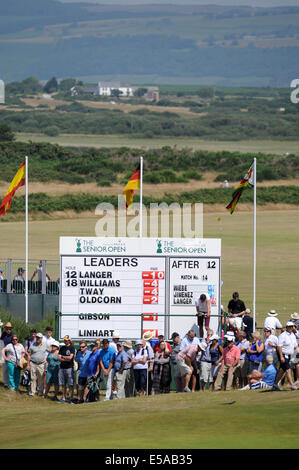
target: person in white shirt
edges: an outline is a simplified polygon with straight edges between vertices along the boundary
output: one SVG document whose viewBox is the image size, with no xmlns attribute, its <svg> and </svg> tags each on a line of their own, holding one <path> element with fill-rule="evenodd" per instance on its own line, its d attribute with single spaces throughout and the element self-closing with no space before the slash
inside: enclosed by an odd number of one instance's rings
<svg viewBox="0 0 299 470">
<path fill-rule="evenodd" d="M 196 312 L 198 319 L 199 334 L 202 339 L 204 338 L 203 325 L 204 322 L 206 331 L 209 327 L 210 319 L 210 297 L 208 294 L 202 293 L 199 298 L 195 300 Z"/>
<path fill-rule="evenodd" d="M 200 343 L 199 338 L 197 338 L 194 330 L 189 330 L 187 334 L 183 339 L 181 342 L 180 346 L 180 350 L 182 350 L 188 346 L 193 345 L 199 345 Z"/>
<path fill-rule="evenodd" d="M 273 336 L 272 331 L 270 327 L 266 327 L 265 329 L 264 327 L 264 339 L 265 337 L 264 343 L 265 355 L 267 356 L 271 355 L 273 357 L 273 361 L 274 365 L 278 360 L 277 351 L 278 342 L 278 338 L 274 335 Z"/>
<path fill-rule="evenodd" d="M 117 345 L 118 341 L 119 343 L 120 333 L 116 331 L 115 331 L 112 337 L 112 341 L 109 343 L 109 347 L 110 347 L 114 350 L 116 354 L 118 354 Z"/>
<path fill-rule="evenodd" d="M 280 363 L 280 367 L 277 374 L 273 387 L 273 390 L 280 391 L 278 384 L 282 377 L 286 374 L 289 383 L 292 390 L 296 390 L 297 389 L 293 382 L 292 377 L 291 368 L 289 363 L 291 356 L 295 350 L 299 353 L 299 347 L 295 336 L 293 332 L 294 322 L 286 322 L 286 331 L 280 334 L 278 338 L 278 355 Z"/>
<path fill-rule="evenodd" d="M 282 327 L 282 325 L 278 319 L 276 318 L 278 314 L 277 314 L 275 310 L 270 310 L 264 322 L 264 328 L 270 328 L 272 332 L 272 334 L 275 334 L 276 330 L 277 329 L 281 329 Z"/>
<path fill-rule="evenodd" d="M 45 330 L 45 334 L 43 337 L 43 338 L 42 342 L 46 344 L 46 348 L 45 359 L 47 359 L 49 353 L 52 352 L 51 346 L 56 342 L 55 337 L 54 339 L 52 335 L 53 333 L 53 329 L 51 326 L 47 326 Z M 46 389 L 46 383 L 47 367 L 48 363 L 46 362 L 44 366 L 44 389 Z"/>
</svg>

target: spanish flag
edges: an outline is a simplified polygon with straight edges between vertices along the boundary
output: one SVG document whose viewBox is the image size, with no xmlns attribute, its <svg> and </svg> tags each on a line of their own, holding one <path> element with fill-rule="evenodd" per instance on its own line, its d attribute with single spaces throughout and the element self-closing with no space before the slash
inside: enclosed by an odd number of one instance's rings
<svg viewBox="0 0 299 470">
<path fill-rule="evenodd" d="M 140 163 L 129 180 L 124 190 L 123 191 L 123 195 L 125 195 L 126 201 L 126 209 L 129 209 L 133 202 L 133 198 L 134 192 L 135 190 L 140 188 Z"/>
<path fill-rule="evenodd" d="M 248 187 L 252 187 L 254 186 L 253 173 L 253 162 L 252 164 L 248 171 L 243 178 L 234 192 L 232 196 L 232 200 L 231 201 L 226 207 L 230 212 L 232 215 L 238 202 L 244 189 Z"/>
<path fill-rule="evenodd" d="M 0 216 L 4 216 L 6 212 L 10 209 L 12 201 L 12 199 L 17 189 L 25 184 L 25 159 L 22 164 L 18 170 L 14 178 L 11 183 L 7 192 L 0 206 Z"/>
</svg>

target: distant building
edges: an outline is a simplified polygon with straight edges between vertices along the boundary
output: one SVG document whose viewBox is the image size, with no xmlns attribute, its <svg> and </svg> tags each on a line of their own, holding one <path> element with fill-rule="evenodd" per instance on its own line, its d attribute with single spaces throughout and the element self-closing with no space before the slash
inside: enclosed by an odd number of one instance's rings
<svg viewBox="0 0 299 470">
<path fill-rule="evenodd" d="M 0 104 L 4 104 L 5 102 L 5 85 L 3 80 L 0 80 Z"/>
<path fill-rule="evenodd" d="M 113 90 L 116 90 L 120 92 L 120 96 L 127 97 L 131 97 L 134 95 L 134 91 L 132 86 L 130 84 L 117 82 L 99 82 L 98 85 L 98 94 L 101 96 L 113 96 Z"/>
<path fill-rule="evenodd" d="M 145 88 L 147 88 L 147 91 L 143 97 L 145 99 L 153 101 L 159 101 L 159 88 L 157 87 L 150 86 Z"/>
<path fill-rule="evenodd" d="M 71 96 L 78 96 L 83 94 L 98 95 L 98 87 L 94 86 L 88 86 L 74 85 L 70 90 Z"/>
</svg>

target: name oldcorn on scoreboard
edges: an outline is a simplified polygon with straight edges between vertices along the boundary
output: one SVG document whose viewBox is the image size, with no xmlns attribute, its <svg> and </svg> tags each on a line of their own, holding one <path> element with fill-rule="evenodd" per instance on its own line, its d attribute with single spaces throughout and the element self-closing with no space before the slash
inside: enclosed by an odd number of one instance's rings
<svg viewBox="0 0 299 470">
<path fill-rule="evenodd" d="M 219 326 L 219 318 L 214 315 L 220 315 L 221 293 L 221 239 L 153 238 L 120 238 L 60 237 L 60 338 L 68 335 L 74 340 L 110 337 L 118 330 L 122 339 L 137 339 L 147 330 L 153 331 L 156 337 L 162 333 L 168 338 L 175 331 L 183 335 L 197 324 L 195 301 L 203 292 L 210 296 L 211 314 L 210 327 L 216 332 Z"/>
</svg>

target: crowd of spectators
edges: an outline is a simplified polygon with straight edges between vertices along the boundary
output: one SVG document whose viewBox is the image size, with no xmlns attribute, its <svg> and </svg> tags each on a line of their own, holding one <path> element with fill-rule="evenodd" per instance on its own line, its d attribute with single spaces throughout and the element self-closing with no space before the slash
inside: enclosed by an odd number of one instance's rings
<svg viewBox="0 0 299 470">
<path fill-rule="evenodd" d="M 24 345 L 20 343 L 17 335 L 13 333 L 13 326 L 10 322 L 6 323 L 1 339 L 4 344 L 2 354 L 4 362 L 2 367 L 4 385 L 14 392 L 18 390 L 20 382 L 27 387 L 29 396 L 36 395 L 47 398 L 52 385 L 54 386 L 54 400 L 78 404 L 100 400 L 101 381 L 105 386 L 105 401 L 138 396 L 169 393 L 173 377 L 177 393 L 204 391 L 214 391 L 238 389 L 243 390 L 265 388 L 278 392 L 286 380 L 293 391 L 299 383 L 299 314 L 294 311 L 284 328 L 279 321 L 275 310 L 270 310 L 264 322 L 263 335 L 258 331 L 253 331 L 254 327 L 250 311 L 240 299 L 238 293 L 234 293 L 228 305 L 229 315 L 224 323 L 221 338 L 209 326 L 209 322 L 199 322 L 201 333 L 205 324 L 206 337 L 198 337 L 193 329 L 182 338 L 175 331 L 167 342 L 162 334 L 154 339 L 152 331 L 146 331 L 141 339 L 136 341 L 134 346 L 131 340 L 120 341 L 120 334 L 116 331 L 111 339 L 97 339 L 88 345 L 86 341 L 81 341 L 77 352 L 70 336 L 65 336 L 61 344 L 53 338 L 53 327 L 47 327 L 44 334 L 32 329 Z M 201 315 L 202 306 L 206 300 L 202 298 L 196 307 L 197 315 Z"/>
</svg>

